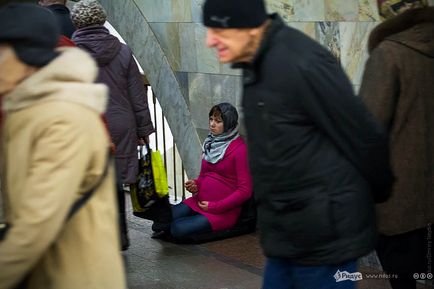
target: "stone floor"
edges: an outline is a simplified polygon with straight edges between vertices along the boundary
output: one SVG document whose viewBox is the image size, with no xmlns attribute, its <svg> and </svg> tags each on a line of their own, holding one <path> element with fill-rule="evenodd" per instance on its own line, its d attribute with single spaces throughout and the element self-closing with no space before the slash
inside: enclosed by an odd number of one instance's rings
<svg viewBox="0 0 434 289">
<path fill-rule="evenodd" d="M 137 218 L 129 213 L 129 233 L 131 244 L 129 250 L 123 253 L 126 263 L 128 283 L 129 289 L 240 289 L 261 289 L 261 277 L 264 260 L 258 242 L 258 234 L 254 234 L 198 245 L 184 245 L 174 244 L 159 240 L 151 239 L 151 222 Z M 357 289 L 390 289 L 387 279 L 366 279 L 366 274 L 373 273 L 382 273 L 362 266 L 359 270 L 363 274 L 364 280 L 357 282 Z M 421 285 L 417 288 L 433 288 Z"/>
</svg>

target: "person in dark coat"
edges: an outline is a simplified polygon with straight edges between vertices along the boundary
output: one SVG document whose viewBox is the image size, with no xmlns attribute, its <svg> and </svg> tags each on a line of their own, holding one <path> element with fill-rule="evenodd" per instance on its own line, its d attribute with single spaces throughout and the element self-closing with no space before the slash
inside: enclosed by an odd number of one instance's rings
<svg viewBox="0 0 434 289">
<path fill-rule="evenodd" d="M 263 0 L 206 0 L 203 9 L 203 21 L 207 29 L 206 45 L 216 49 L 220 62 L 231 63 L 236 67 L 243 69 L 243 95 L 242 104 L 247 135 L 249 160 L 254 183 L 254 195 L 258 210 L 258 223 L 263 251 L 267 258 L 263 284 L 263 289 L 312 288 L 355 288 L 355 281 L 361 279 L 361 274 L 356 272 L 356 260 L 374 250 L 377 241 L 374 200 L 383 202 L 393 180 L 389 164 L 387 134 L 359 98 L 354 95 L 351 83 L 336 59 L 329 51 L 306 35 L 285 25 L 277 14 L 267 15 Z"/>
<path fill-rule="evenodd" d="M 73 33 L 76 29 L 71 20 L 70 15 L 70 11 L 66 5 L 67 0 L 39 0 L 38 4 L 45 7 L 52 11 L 56 17 L 61 31 L 61 34 L 67 37 L 67 38 L 71 38 Z"/>
<path fill-rule="evenodd" d="M 409 4 L 405 1 L 379 1 L 379 10 L 386 20 L 375 28 L 370 35 L 368 48 L 370 56 L 366 65 L 361 88 L 360 95 L 369 108 L 388 130 L 390 140 L 392 168 L 396 179 L 390 199 L 377 207 L 380 236 L 377 252 L 384 271 L 399 277 L 390 280 L 393 289 L 404 288 L 408 289 L 416 288 L 415 274 L 433 274 L 429 264 L 433 264 L 428 253 L 431 226 L 434 222 L 434 119 L 434 7 L 421 7 L 427 4 L 423 1 L 413 1 Z"/>
<path fill-rule="evenodd" d="M 146 88 L 131 50 L 127 45 L 123 44 L 103 26 L 106 20 L 106 14 L 103 8 L 96 0 L 82 0 L 74 5 L 71 12 L 71 18 L 77 30 L 72 37 L 77 46 L 89 52 L 97 62 L 100 70 L 97 81 L 108 85 L 110 94 L 106 117 L 109 129 L 115 148 L 115 156 L 117 175 L 118 194 L 120 206 L 121 234 L 123 249 L 127 249 L 129 244 L 127 234 L 125 212 L 125 197 L 122 185 L 135 183 L 138 173 L 137 144 L 143 144 L 150 141 L 148 137 L 154 130 L 147 102 Z"/>
</svg>

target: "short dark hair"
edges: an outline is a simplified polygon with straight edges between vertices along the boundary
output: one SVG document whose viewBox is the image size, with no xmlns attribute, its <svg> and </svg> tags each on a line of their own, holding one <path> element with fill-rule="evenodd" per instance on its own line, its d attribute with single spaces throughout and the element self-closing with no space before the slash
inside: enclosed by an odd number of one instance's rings
<svg viewBox="0 0 434 289">
<path fill-rule="evenodd" d="M 222 112 L 219 106 L 220 105 L 214 105 L 211 109 L 209 113 L 209 117 L 213 116 L 216 117 L 222 117 Z"/>
</svg>

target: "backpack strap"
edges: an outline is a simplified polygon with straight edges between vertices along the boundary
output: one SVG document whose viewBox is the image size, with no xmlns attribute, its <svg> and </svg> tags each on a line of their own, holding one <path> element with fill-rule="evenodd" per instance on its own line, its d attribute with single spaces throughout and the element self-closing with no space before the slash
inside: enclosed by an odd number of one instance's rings
<svg viewBox="0 0 434 289">
<path fill-rule="evenodd" d="M 105 166 L 104 171 L 100 178 L 93 188 L 83 194 L 71 207 L 69 211 L 65 221 L 67 221 L 73 217 L 81 207 L 83 207 L 93 194 L 100 186 L 105 179 L 106 175 L 107 176 L 109 165 L 110 164 L 112 159 L 111 154 L 111 152 L 109 152 L 107 157 Z"/>
</svg>

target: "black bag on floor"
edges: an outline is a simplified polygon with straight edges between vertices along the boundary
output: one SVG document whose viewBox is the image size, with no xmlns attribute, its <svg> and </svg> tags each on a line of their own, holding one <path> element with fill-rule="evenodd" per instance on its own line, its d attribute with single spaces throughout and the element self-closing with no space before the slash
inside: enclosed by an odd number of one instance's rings
<svg viewBox="0 0 434 289">
<path fill-rule="evenodd" d="M 168 195 L 160 198 L 156 192 L 151 160 L 151 150 L 148 144 L 146 146 L 147 150 L 146 154 L 143 154 L 143 148 L 140 146 L 139 159 L 138 158 L 139 165 L 139 173 L 136 180 L 136 183 L 130 185 L 130 193 L 133 210 L 133 215 L 145 219 L 163 223 L 170 222 L 172 219 L 171 208 Z"/>
</svg>

